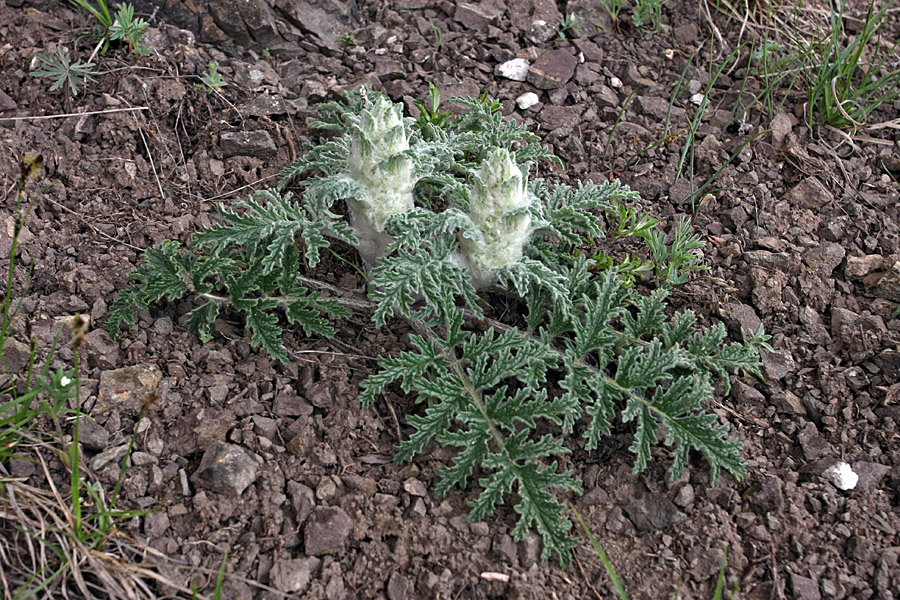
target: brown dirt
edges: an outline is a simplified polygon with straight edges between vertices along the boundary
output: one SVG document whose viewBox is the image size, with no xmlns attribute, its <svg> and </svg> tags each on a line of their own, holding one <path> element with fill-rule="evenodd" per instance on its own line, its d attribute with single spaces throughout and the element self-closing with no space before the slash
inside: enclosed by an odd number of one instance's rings
<svg viewBox="0 0 900 600">
<path fill-rule="evenodd" d="M 294 360 L 285 367 L 273 364 L 233 319 L 218 320 L 215 340 L 204 345 L 180 324 L 190 302 L 154 306 L 115 343 L 100 328 L 111 300 L 138 264 L 141 249 L 166 238 L 188 241 L 192 232 L 215 220 L 216 206 L 272 184 L 306 140 L 315 105 L 366 82 L 409 105 L 434 81 L 445 95 L 487 93 L 545 138 L 568 168 L 551 176 L 572 181 L 616 175 L 643 194 L 645 209 L 669 225 L 686 213 L 705 241 L 710 270 L 676 292 L 675 305 L 692 306 L 706 323 L 724 320 L 732 334 L 762 321 L 776 351 L 764 356 L 765 381 L 734 377 L 734 391 L 713 407 L 744 444 L 749 475 L 740 482 L 726 476 L 713 488 L 703 467 L 667 483 L 664 460 L 633 476 L 625 440 L 613 439 L 603 455 L 576 450 L 571 465 L 587 491 L 575 504 L 606 549 L 632 598 L 711 598 L 724 546 L 728 546 L 726 574 L 741 598 L 896 598 L 900 593 L 900 322 L 890 314 L 900 301 L 900 215 L 897 135 L 878 131 L 879 142 L 842 143 L 836 134 L 812 140 L 802 118 L 803 93 L 789 94 L 776 131 L 740 145 L 773 125 L 763 106 L 741 106 L 741 70 L 723 74 L 713 85 L 714 109 L 698 130 L 694 182 L 697 187 L 725 166 L 701 203 L 685 177 L 674 183 L 685 138 L 683 122 L 695 110 L 686 91 L 675 100 L 669 142 L 640 153 L 661 139 L 670 96 L 690 56 L 690 73 L 705 86 L 712 30 L 693 3 L 671 0 L 663 6 L 668 31 L 648 37 L 633 29 L 584 28 L 574 40 L 532 43 L 510 9 L 474 28 L 451 2 L 359 0 L 358 46 L 337 50 L 306 43 L 281 56 L 203 46 L 179 29 L 154 22 L 152 56 L 137 59 L 116 48 L 98 61 L 103 74 L 69 105 L 42 80 L 27 76 L 35 52 L 76 43 L 81 17 L 66 4 L 39 0 L 17 8 L 0 2 L 0 87 L 17 105 L 0 113 L 0 153 L 4 223 L 10 223 L 18 161 L 30 151 L 44 155 L 46 175 L 29 190 L 36 202 L 22 242 L 16 289 L 24 291 L 28 264 L 35 266 L 14 336 L 51 336 L 53 319 L 87 313 L 96 327 L 87 339 L 84 387 L 87 409 L 100 427 L 84 461 L 129 442 L 139 406 L 100 390 L 115 370 L 131 366 L 161 377 L 156 401 L 140 430 L 119 506 L 155 510 L 123 526 L 134 539 L 164 552 L 173 563 L 216 570 L 227 551 L 225 598 L 274 598 L 293 591 L 307 598 L 612 598 L 611 585 L 597 557 L 585 543 L 571 569 L 537 561 L 537 537 L 515 544 L 508 535 L 515 517 L 507 506 L 486 524 L 466 522 L 468 490 L 437 499 L 430 486 L 448 455 L 437 447 L 407 466 L 390 462 L 413 400 L 394 396 L 367 412 L 356 403 L 356 389 L 379 355 L 404 348 L 403 326 L 377 330 L 361 316 L 339 324 L 335 340 L 285 336 Z M 547 92 L 494 75 L 495 66 L 518 55 L 531 59 L 555 46 L 585 58 L 565 87 Z M 246 450 L 250 485 L 233 496 L 195 478 L 204 454 L 226 442 Z M 275 144 L 231 155 L 221 142 L 223 133 L 265 131 Z M 851 464 L 861 478 L 854 491 L 839 491 L 821 475 L 838 458 Z M 310 274 L 358 293 L 360 281 L 339 262 Z M 218 95 L 194 88 L 198 75 L 214 59 L 229 85 Z M 741 23 L 718 14 L 713 18 L 725 40 L 737 40 Z M 17 462 L 15 473 L 36 486 L 46 485 L 42 471 Z M 95 470 L 100 481 L 111 489 L 120 473 L 115 461 Z M 539 93 L 541 104 L 521 112 L 514 100 L 527 90 Z M 97 115 L 37 120 L 16 117 L 109 110 Z M 316 557 L 315 545 L 337 535 L 338 547 Z M 11 228 L 5 227 L 0 248 L 8 259 Z M 508 583 L 487 581 L 484 571 L 509 575 Z M 592 3 L 558 2 L 562 14 Z M 211 595 L 214 577 L 206 577 L 198 591 Z M 68 368 L 72 352 L 63 350 L 55 360 Z M 877 116 L 898 118 L 897 102 Z M 622 105 L 634 90 L 636 95 L 616 126 Z M 728 54 L 714 41 L 716 65 Z M 167 572 L 187 582 L 192 570 Z M 438 51 L 431 24 L 443 33 Z M 58 459 L 49 469 L 67 478 Z M 648 510 L 659 527 L 645 527 Z"/>
</svg>

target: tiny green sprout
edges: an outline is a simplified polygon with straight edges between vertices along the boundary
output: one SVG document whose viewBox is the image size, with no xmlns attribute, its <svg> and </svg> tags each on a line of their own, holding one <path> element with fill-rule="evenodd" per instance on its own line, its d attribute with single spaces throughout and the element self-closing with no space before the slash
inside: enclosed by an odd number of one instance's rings
<svg viewBox="0 0 900 600">
<path fill-rule="evenodd" d="M 130 3 L 120 4 L 115 21 L 110 27 L 108 31 L 110 40 L 116 41 L 119 40 L 126 42 L 130 52 L 141 56 L 148 55 L 149 51 L 141 41 L 141 38 L 150 24 L 141 18 L 134 16 L 134 8 Z"/>
<path fill-rule="evenodd" d="M 264 48 L 262 51 L 262 56 L 266 58 L 272 57 L 271 56 L 271 52 L 269 48 Z"/>
<path fill-rule="evenodd" d="M 198 83 L 194 85 L 198 89 L 206 89 L 207 93 L 221 93 L 223 88 L 228 85 L 222 78 L 215 63 L 211 61 L 209 63 L 207 72 L 203 73 L 200 77 L 202 84 Z"/>
<path fill-rule="evenodd" d="M 348 32 L 345 32 L 340 35 L 338 39 L 339 43 L 343 46 L 348 47 L 356 47 L 359 45 L 352 34 Z"/>
<path fill-rule="evenodd" d="M 438 51 L 442 48 L 442 32 L 439 27 L 435 24 L 433 20 L 429 20 L 430 26 L 435 39 L 435 50 Z"/>
<path fill-rule="evenodd" d="M 415 124 L 417 128 L 423 132 L 423 136 L 427 139 L 433 139 L 434 135 L 434 129 L 443 129 L 452 115 L 451 111 L 439 111 L 441 99 L 440 90 L 430 82 L 428 84 L 429 91 L 428 106 L 417 100 L 413 102 L 420 112 Z"/>
<path fill-rule="evenodd" d="M 769 343 L 769 341 L 772 337 L 772 335 L 766 333 L 762 324 L 761 323 L 756 331 L 742 329 L 742 336 L 745 343 L 751 346 L 764 349 L 770 352 L 774 352 L 774 348 Z"/>
<path fill-rule="evenodd" d="M 566 40 L 566 32 L 570 30 L 580 30 L 581 26 L 577 21 L 574 14 L 569 13 L 564 16 L 556 30 L 557 38 L 560 40 Z"/>
</svg>

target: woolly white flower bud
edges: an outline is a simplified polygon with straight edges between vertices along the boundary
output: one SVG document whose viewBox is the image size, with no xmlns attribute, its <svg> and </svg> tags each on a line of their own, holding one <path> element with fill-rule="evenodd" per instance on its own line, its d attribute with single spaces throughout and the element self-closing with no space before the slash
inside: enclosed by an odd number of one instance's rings
<svg viewBox="0 0 900 600">
<path fill-rule="evenodd" d="M 476 288 L 484 287 L 496 281 L 495 270 L 519 261 L 522 257 L 524 246 L 532 232 L 530 215 L 528 211 L 531 201 L 527 188 L 525 176 L 509 152 L 504 149 L 495 149 L 485 159 L 477 172 L 472 177 L 473 188 L 469 208 L 469 216 L 475 226 L 473 230 L 465 231 L 460 238 L 460 245 L 464 259 L 470 270 Z"/>
</svg>

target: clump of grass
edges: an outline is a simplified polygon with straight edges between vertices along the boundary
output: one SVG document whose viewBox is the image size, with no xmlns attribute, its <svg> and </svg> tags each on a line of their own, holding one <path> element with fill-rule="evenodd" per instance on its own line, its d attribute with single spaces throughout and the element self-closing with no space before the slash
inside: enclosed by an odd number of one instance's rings
<svg viewBox="0 0 900 600">
<path fill-rule="evenodd" d="M 16 212 L 5 291 L 0 306 L 0 354 L 3 358 L 0 373 L 0 562 L 0 596 L 14 600 L 42 597 L 124 598 L 155 597 L 155 583 L 163 583 L 187 597 L 191 590 L 165 578 L 148 564 L 147 556 L 168 564 L 165 555 L 140 545 L 119 531 L 120 524 L 149 512 L 116 508 L 126 464 L 130 456 L 135 437 L 131 441 L 111 496 L 84 466 L 80 448 L 81 386 L 79 354 L 88 322 L 78 316 L 71 322 L 73 367 L 51 370 L 63 331 L 57 332 L 42 366 L 37 368 L 37 342 L 31 338 L 26 367 L 9 365 L 11 352 L 20 350 L 12 338 L 13 323 L 20 305 L 11 301 L 15 294 L 15 270 L 19 239 L 32 205 L 24 199 L 27 180 L 38 177 L 43 163 L 40 155 L 29 156 L 21 162 L 16 201 Z M 47 487 L 36 487 L 23 478 L 10 476 L 10 468 L 14 459 L 27 460 L 40 465 Z M 44 457 L 50 451 L 68 472 L 68 488 L 58 485 L 54 478 L 59 476 Z M 72 420 L 71 439 L 66 434 L 66 420 Z"/>
<path fill-rule="evenodd" d="M 848 42 L 844 42 L 848 35 L 845 29 L 843 9 L 831 12 L 831 33 L 823 40 L 807 48 L 803 55 L 806 62 L 813 66 L 807 79 L 808 99 L 807 118 L 812 131 L 817 113 L 823 124 L 839 129 L 865 130 L 871 113 L 883 104 L 892 102 L 900 96 L 900 70 L 897 66 L 896 50 L 900 41 L 895 41 L 888 50 L 882 50 L 881 30 L 887 22 L 888 9 L 894 4 L 893 0 L 877 11 L 874 10 L 874 1 L 870 4 L 860 32 Z"/>
</svg>

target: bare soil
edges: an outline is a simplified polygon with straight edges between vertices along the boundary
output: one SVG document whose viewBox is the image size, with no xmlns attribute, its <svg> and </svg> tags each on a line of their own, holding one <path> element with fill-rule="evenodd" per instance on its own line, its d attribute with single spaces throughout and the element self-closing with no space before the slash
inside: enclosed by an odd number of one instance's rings
<svg viewBox="0 0 900 600">
<path fill-rule="evenodd" d="M 738 598 L 900 598 L 900 320 L 890 316 L 900 301 L 900 163 L 896 131 L 879 130 L 863 142 L 806 128 L 802 89 L 792 90 L 776 115 L 746 99 L 760 84 L 741 63 L 716 78 L 707 115 L 697 133 L 695 159 L 677 180 L 692 96 L 737 45 L 743 24 L 709 7 L 711 22 L 693 2 L 670 0 L 663 5 L 664 32 L 648 36 L 623 22 L 615 33 L 595 3 L 559 1 L 548 14 L 577 14 L 583 28 L 537 43 L 521 17 L 543 2 L 494 2 L 483 20 L 451 2 L 357 0 L 359 24 L 349 29 L 357 46 L 319 43 L 315 37 L 271 53 L 228 44 L 207 45 L 155 14 L 147 39 L 152 56 L 137 58 L 116 47 L 98 59 L 98 79 L 75 99 L 48 92 L 48 81 L 28 76 L 35 53 L 74 43 L 86 30 L 84 17 L 62 1 L 0 2 L 0 161 L 2 177 L 0 259 L 8 260 L 19 162 L 27 152 L 44 155 L 45 175 L 28 189 L 36 204 L 21 240 L 15 287 L 22 303 L 13 337 L 24 343 L 32 333 L 45 350 L 60 320 L 79 313 L 91 316 L 82 374 L 85 405 L 96 425 L 82 430 L 85 465 L 111 490 L 146 391 L 155 391 L 155 402 L 140 426 L 118 506 L 153 510 L 124 524 L 123 532 L 185 568 L 168 568 L 166 575 L 211 597 L 219 564 L 227 552 L 224 598 L 613 598 L 610 581 L 587 541 L 570 568 L 539 561 L 539 537 L 512 542 L 513 512 L 506 506 L 487 524 L 466 521 L 471 490 L 435 497 L 432 482 L 449 455 L 435 446 L 412 464 L 393 464 L 393 447 L 407 431 L 405 416 L 420 409 L 413 399 L 391 394 L 367 412 L 355 401 L 359 382 L 376 367 L 376 357 L 406 348 L 402 322 L 379 331 L 362 314 L 338 325 L 334 340 L 285 336 L 293 361 L 282 368 L 251 344 L 238 319 L 219 319 L 214 340 L 204 345 L 181 324 L 191 302 L 156 305 L 116 342 L 102 329 L 108 306 L 147 246 L 167 238 L 182 240 L 216 219 L 216 208 L 270 185 L 311 138 L 307 127 L 319 103 L 366 83 L 411 106 L 434 81 L 444 96 L 487 94 L 502 101 L 504 113 L 531 126 L 567 165 L 546 175 L 571 182 L 616 176 L 642 193 L 643 207 L 670 228 L 683 214 L 691 218 L 711 269 L 675 291 L 674 305 L 693 308 L 705 324 L 723 320 L 733 335 L 763 322 L 776 352 L 764 353 L 764 381 L 734 375 L 732 392 L 712 406 L 743 443 L 749 473 L 742 482 L 724 475 L 713 488 L 701 463 L 674 482 L 667 481 L 663 459 L 634 476 L 625 428 L 600 452 L 589 453 L 573 438 L 570 466 L 585 485 L 585 495 L 572 500 L 606 550 L 632 598 L 711 598 L 726 544 L 726 575 Z M 558 48 L 579 59 L 573 77 L 547 91 L 497 75 L 496 66 L 516 56 L 530 60 Z M 365 288 L 354 270 L 337 261 L 308 274 L 359 297 Z M 860 475 L 856 489 L 841 492 L 822 473 L 840 459 Z M 47 486 L 44 470 L 25 460 L 2 467 L 38 487 Z M 211 60 L 229 84 L 218 94 L 194 87 Z M 217 475 L 208 463 L 234 446 L 242 450 L 237 472 Z M 670 98 L 689 60 L 685 82 L 665 128 Z M 63 490 L 69 475 L 51 455 L 49 469 Z M 541 103 L 520 111 L 515 99 L 531 90 Z M 20 560 L 5 552 L 0 567 L 11 578 Z M 259 143 L 234 145 L 234 132 L 252 132 Z M 897 102 L 872 117 L 898 119 Z M 71 367 L 71 351 L 63 348 L 54 360 Z M 1 536 L 16 537 L 12 522 L 3 520 Z M 88 56 L 92 42 L 81 39 L 78 54 Z M 895 16 L 884 36 L 898 39 Z M 505 574 L 509 581 L 490 581 L 485 572 Z M 12 119 L 91 112 L 88 116 Z M 701 195 L 694 190 L 718 173 Z"/>
</svg>

